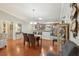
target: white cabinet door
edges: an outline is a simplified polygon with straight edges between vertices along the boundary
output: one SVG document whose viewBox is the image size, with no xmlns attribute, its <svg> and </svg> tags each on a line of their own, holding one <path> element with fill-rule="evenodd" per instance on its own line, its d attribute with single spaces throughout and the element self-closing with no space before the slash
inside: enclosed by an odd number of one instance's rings
<svg viewBox="0 0 79 59">
<path fill-rule="evenodd" d="M 45 39 L 50 39 L 50 32 L 42 32 L 42 38 Z"/>
</svg>

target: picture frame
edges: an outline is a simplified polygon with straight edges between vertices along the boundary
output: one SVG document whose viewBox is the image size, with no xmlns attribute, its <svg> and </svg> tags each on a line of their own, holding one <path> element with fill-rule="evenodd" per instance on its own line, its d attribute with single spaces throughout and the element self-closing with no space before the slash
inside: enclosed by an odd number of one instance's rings
<svg viewBox="0 0 79 59">
<path fill-rule="evenodd" d="M 77 19 L 78 15 L 78 8 L 77 3 L 72 3 L 70 4 L 71 12 L 71 17 L 70 15 L 71 23 L 72 23 L 71 26 L 71 30 L 74 38 L 76 38 L 78 35 L 78 23 Z"/>
<path fill-rule="evenodd" d="M 64 28 L 64 39 L 65 41 L 69 40 L 69 24 L 60 24 L 60 26 L 63 30 Z"/>
<path fill-rule="evenodd" d="M 52 26 L 56 27 L 54 28 L 53 28 L 51 36 L 56 37 L 57 37 L 57 40 L 60 40 L 65 42 L 65 41 L 69 40 L 69 24 L 57 24 Z M 55 31 L 54 32 L 54 30 L 55 30 Z"/>
</svg>

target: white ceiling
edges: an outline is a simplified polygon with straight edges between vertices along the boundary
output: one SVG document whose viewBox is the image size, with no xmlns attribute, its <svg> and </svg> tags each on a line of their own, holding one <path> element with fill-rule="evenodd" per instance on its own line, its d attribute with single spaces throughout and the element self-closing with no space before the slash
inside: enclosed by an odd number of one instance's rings
<svg viewBox="0 0 79 59">
<path fill-rule="evenodd" d="M 48 21 L 59 20 L 60 18 L 61 4 L 62 3 L 58 4 L 60 3 L 0 3 L 0 10 L 4 10 L 3 11 L 8 13 L 18 18 L 19 18 L 24 21 L 30 21 L 28 20 L 33 21 L 38 20 L 38 17 L 42 17 L 43 19 L 43 21 L 47 21 L 48 19 Z M 33 9 L 35 9 L 35 11 L 34 14 L 35 14 L 33 17 Z"/>
</svg>

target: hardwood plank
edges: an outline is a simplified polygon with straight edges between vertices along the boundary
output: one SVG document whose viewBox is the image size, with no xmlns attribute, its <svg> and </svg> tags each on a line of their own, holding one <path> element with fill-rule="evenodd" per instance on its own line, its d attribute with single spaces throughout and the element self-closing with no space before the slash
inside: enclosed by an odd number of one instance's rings
<svg viewBox="0 0 79 59">
<path fill-rule="evenodd" d="M 25 47 L 23 44 L 23 40 L 21 39 L 19 40 L 8 40 L 7 45 L 7 47 L 5 48 L 0 49 L 0 56 L 40 56 L 41 52 L 41 49 L 43 48 L 45 53 L 46 52 L 47 52 L 52 44 L 51 45 L 51 41 L 47 40 L 43 40 L 42 42 L 42 46 L 41 48 L 41 44 L 40 46 L 36 46 L 36 48 L 31 47 L 29 48 L 26 43 Z"/>
</svg>

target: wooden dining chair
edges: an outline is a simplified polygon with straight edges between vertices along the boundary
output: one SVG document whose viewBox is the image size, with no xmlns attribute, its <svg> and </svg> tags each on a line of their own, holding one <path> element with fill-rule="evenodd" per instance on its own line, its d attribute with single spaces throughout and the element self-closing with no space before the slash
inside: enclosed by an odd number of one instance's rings
<svg viewBox="0 0 79 59">
<path fill-rule="evenodd" d="M 36 37 L 36 42 L 38 47 L 40 43 L 39 44 L 40 38 L 41 37 Z"/>
<path fill-rule="evenodd" d="M 28 35 L 29 41 L 31 46 L 35 47 L 35 39 L 34 34 L 28 34 L 27 37 Z"/>
<path fill-rule="evenodd" d="M 28 44 L 30 48 L 30 44 L 29 39 L 27 35 L 27 33 L 23 33 L 24 41 L 24 46 L 27 41 Z"/>
</svg>

